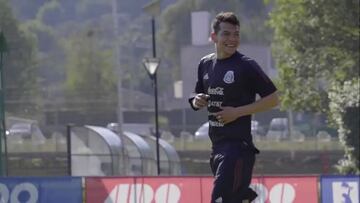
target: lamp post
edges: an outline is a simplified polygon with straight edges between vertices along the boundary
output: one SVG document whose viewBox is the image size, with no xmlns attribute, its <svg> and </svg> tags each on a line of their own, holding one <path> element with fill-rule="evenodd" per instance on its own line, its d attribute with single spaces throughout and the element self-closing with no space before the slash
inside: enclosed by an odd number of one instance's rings
<svg viewBox="0 0 360 203">
<path fill-rule="evenodd" d="M 157 175 L 160 175 L 160 167 L 159 146 L 159 139 L 158 118 L 158 105 L 157 84 L 157 69 L 159 65 L 160 61 L 160 59 L 156 58 L 156 45 L 155 24 L 155 17 L 160 14 L 160 0 L 154 0 L 148 4 L 143 7 L 143 10 L 153 18 L 151 18 L 152 34 L 152 50 L 153 58 L 144 58 L 143 63 L 144 66 L 151 79 L 153 80 L 154 87 L 155 107 L 155 127 L 156 145 L 156 149 L 157 169 Z"/>
<path fill-rule="evenodd" d="M 0 33 L 0 176 L 4 176 L 5 175 L 4 171 L 5 167 L 5 163 L 3 155 L 3 151 L 2 146 L 3 146 L 3 142 L 4 140 L 5 152 L 5 156 L 6 154 L 6 140 L 5 133 L 6 129 L 5 122 L 5 103 L 4 98 L 5 92 L 4 94 L 5 88 L 5 83 L 3 73 L 3 63 L 4 55 L 7 51 L 7 45 L 5 37 L 2 31 Z"/>
<path fill-rule="evenodd" d="M 160 63 L 160 59 L 158 58 L 144 58 L 143 60 L 143 64 L 149 76 L 153 81 L 154 87 L 155 107 L 155 126 L 156 146 L 156 151 L 157 171 L 157 175 L 160 175 L 160 164 L 159 145 L 159 136 L 158 115 L 158 102 L 157 83 L 157 69 Z"/>
<path fill-rule="evenodd" d="M 118 134 L 121 141 L 122 145 L 124 145 L 123 122 L 124 124 L 123 111 L 123 97 L 122 90 L 123 72 L 120 61 L 121 51 L 119 47 L 119 44 L 117 39 L 119 34 L 119 30 L 118 23 L 119 25 L 117 6 L 118 8 L 117 0 L 112 0 L 112 12 L 113 26 L 114 48 L 114 52 L 115 58 L 114 56 L 115 64 L 114 62 L 117 72 L 117 80 L 118 78 L 117 85 L 117 124 L 118 122 L 117 129 L 117 134 Z M 122 162 L 121 166 L 122 168 L 120 169 L 122 173 L 126 174 L 125 161 L 125 149 L 123 146 L 121 149 L 122 157 L 121 155 Z"/>
<path fill-rule="evenodd" d="M 151 18 L 152 32 L 152 48 L 153 58 L 156 58 L 156 51 L 155 28 L 155 17 L 159 15 L 160 13 L 160 0 L 155 0 L 151 2 L 143 7 L 143 10 L 153 18 Z"/>
</svg>

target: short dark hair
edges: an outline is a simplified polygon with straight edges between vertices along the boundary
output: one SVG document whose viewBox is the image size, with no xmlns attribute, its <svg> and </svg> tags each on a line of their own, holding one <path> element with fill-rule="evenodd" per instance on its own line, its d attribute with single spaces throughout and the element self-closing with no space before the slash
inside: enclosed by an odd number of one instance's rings
<svg viewBox="0 0 360 203">
<path fill-rule="evenodd" d="M 212 28 L 214 33 L 215 31 L 216 35 L 220 29 L 220 23 L 224 22 L 229 23 L 233 25 L 240 26 L 240 23 L 236 15 L 232 12 L 222 12 L 218 14 L 217 14 L 213 22 L 212 23 Z"/>
</svg>

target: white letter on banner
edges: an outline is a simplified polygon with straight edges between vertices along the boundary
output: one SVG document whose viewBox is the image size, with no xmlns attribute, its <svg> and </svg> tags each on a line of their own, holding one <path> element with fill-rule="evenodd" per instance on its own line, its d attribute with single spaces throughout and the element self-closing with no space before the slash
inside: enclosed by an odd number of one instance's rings
<svg viewBox="0 0 360 203">
<path fill-rule="evenodd" d="M 180 199 L 181 194 L 180 190 L 177 185 L 171 184 L 162 184 L 157 190 L 155 196 L 155 202 L 158 203 L 178 203 Z"/>
<path fill-rule="evenodd" d="M 7 203 L 9 199 L 9 191 L 6 185 L 0 183 L 0 202 L 3 203 Z"/>
<path fill-rule="evenodd" d="M 127 202 L 129 186 L 129 184 L 118 184 L 120 185 L 116 185 L 104 202 L 105 203 L 118 203 Z"/>
<path fill-rule="evenodd" d="M 153 198 L 153 189 L 147 184 L 134 184 L 136 185 L 130 184 L 132 185 L 126 184 L 120 184 L 114 187 L 114 188 L 104 202 L 105 203 L 151 203 L 151 202 Z"/>
<path fill-rule="evenodd" d="M 274 186 L 273 187 L 270 192 L 270 198 L 269 198 L 271 203 L 275 203 L 279 202 L 286 203 L 292 203 L 295 199 L 296 193 L 295 195 L 295 190 L 292 185 L 291 185 L 287 183 L 279 183 Z"/>
<path fill-rule="evenodd" d="M 151 203 L 151 202 L 153 198 L 153 189 L 147 184 L 136 184 L 131 186 L 131 190 L 129 198 L 131 203 Z"/>
<path fill-rule="evenodd" d="M 268 191 L 266 187 L 263 184 L 259 183 L 254 183 L 256 184 L 251 184 L 250 187 L 256 192 L 258 196 L 254 201 L 254 203 L 265 203 L 268 196 Z"/>
<path fill-rule="evenodd" d="M 38 191 L 36 187 L 33 184 L 29 183 L 23 183 L 16 185 L 13 190 L 11 194 L 11 198 L 10 201 L 12 203 L 20 203 L 20 201 L 18 199 L 19 194 L 24 191 L 26 191 L 29 193 L 29 197 L 28 201 L 25 202 L 30 203 L 37 203 L 38 201 Z"/>
<path fill-rule="evenodd" d="M 343 181 L 341 182 L 333 182 L 332 184 L 333 198 L 333 202 L 348 202 L 358 203 L 359 201 L 359 191 L 358 182 L 354 181 Z"/>
</svg>

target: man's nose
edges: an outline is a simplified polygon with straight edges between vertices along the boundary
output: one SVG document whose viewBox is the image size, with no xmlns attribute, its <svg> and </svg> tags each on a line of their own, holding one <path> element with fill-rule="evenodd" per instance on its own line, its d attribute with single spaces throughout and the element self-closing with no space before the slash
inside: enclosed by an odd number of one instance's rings
<svg viewBox="0 0 360 203">
<path fill-rule="evenodd" d="M 235 41 L 239 40 L 239 36 L 234 34 L 235 35 L 230 35 L 229 39 L 233 41 Z"/>
</svg>

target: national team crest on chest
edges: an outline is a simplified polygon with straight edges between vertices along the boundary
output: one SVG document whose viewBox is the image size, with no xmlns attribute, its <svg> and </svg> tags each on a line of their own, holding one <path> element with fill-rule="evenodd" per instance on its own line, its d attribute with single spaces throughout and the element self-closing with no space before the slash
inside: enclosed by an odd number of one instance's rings
<svg viewBox="0 0 360 203">
<path fill-rule="evenodd" d="M 234 71 L 227 71 L 225 75 L 224 76 L 223 81 L 228 84 L 230 84 L 234 82 Z"/>
</svg>

